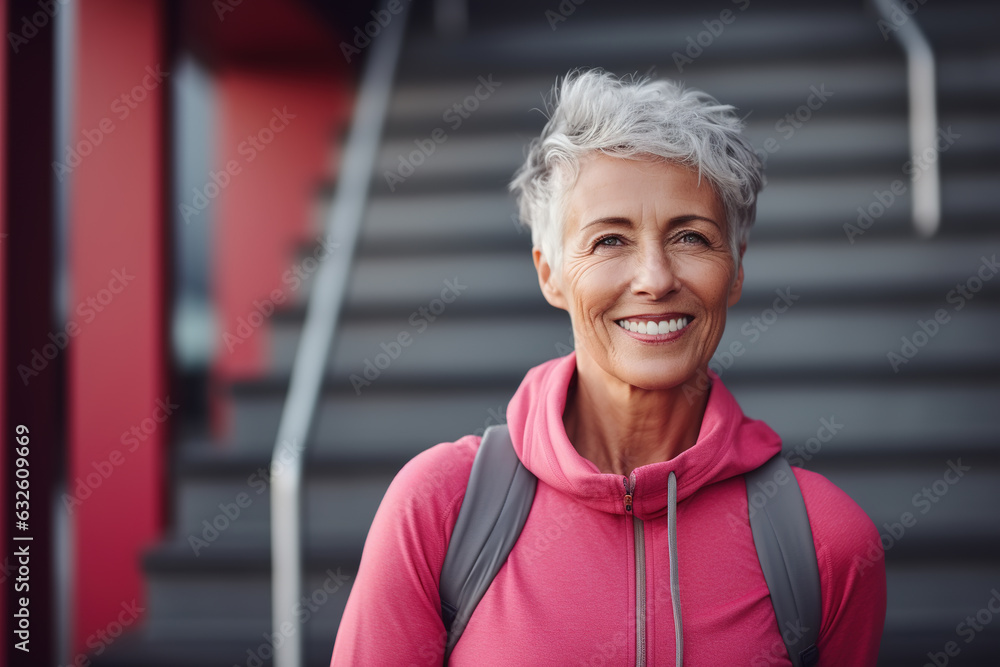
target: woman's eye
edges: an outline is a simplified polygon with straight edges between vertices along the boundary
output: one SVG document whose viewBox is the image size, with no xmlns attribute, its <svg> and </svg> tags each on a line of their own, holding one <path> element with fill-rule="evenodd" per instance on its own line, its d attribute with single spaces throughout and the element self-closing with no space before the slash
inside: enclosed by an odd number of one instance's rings
<svg viewBox="0 0 1000 667">
<path fill-rule="evenodd" d="M 613 235 L 603 237 L 595 242 L 594 247 L 608 246 L 612 247 L 617 246 L 622 244 L 620 237 Z"/>
<path fill-rule="evenodd" d="M 685 243 L 702 244 L 708 244 L 707 240 L 700 234 L 693 232 L 687 232 L 680 237 L 681 241 Z"/>
</svg>

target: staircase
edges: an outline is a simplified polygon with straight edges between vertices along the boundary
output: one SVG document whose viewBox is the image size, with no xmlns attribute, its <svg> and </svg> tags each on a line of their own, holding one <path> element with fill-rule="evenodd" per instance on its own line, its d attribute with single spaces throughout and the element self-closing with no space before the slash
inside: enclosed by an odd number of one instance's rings
<svg viewBox="0 0 1000 667">
<path fill-rule="evenodd" d="M 518 227 L 506 185 L 543 122 L 541 96 L 570 67 L 591 66 L 677 78 L 740 108 L 753 143 L 766 154 L 768 179 L 745 260 L 746 283 L 713 365 L 749 415 L 769 422 L 810 469 L 823 473 L 858 501 L 886 536 L 890 604 L 879 665 L 917 665 L 955 640 L 962 665 L 992 665 L 1000 651 L 1000 620 L 986 625 L 967 644 L 955 626 L 985 606 L 1000 581 L 1000 452 L 997 411 L 1000 406 L 1000 278 L 974 282 L 983 260 L 1000 250 L 998 179 L 1000 175 L 1000 46 L 989 37 L 1000 11 L 969 3 L 923 4 L 915 15 L 937 51 L 940 126 L 946 130 L 940 155 L 944 212 L 940 233 L 930 241 L 917 239 L 910 224 L 905 63 L 896 43 L 884 41 L 874 16 L 852 2 L 825 3 L 823 10 L 801 9 L 799 4 L 742 0 L 715 6 L 589 3 L 480 5 L 471 6 L 469 34 L 449 41 L 432 33 L 427 7 L 414 6 L 339 336 L 334 347 L 307 455 L 305 498 L 307 664 L 326 665 L 371 518 L 399 466 L 423 449 L 504 420 L 504 407 L 528 368 L 573 349 L 569 319 L 542 299 L 530 258 L 530 235 Z M 270 665 L 270 586 L 268 466 L 304 313 L 303 301 L 272 317 L 273 360 L 267 375 L 227 387 L 237 427 L 223 446 L 193 434 L 176 447 L 174 533 L 145 559 L 150 605 L 142 631 L 117 641 L 95 665 Z M 328 207 L 332 187 L 317 193 L 319 214 Z M 792 305 L 779 315 L 772 306 L 783 293 Z M 738 340 L 745 353 L 727 357 L 721 352 Z M 968 285 L 968 297 L 948 296 L 957 284 Z M 947 472 L 959 463 L 970 468 L 959 479 Z M 860 228 L 858 207 L 872 218 Z M 906 360 L 890 364 L 889 351 Z"/>
</svg>

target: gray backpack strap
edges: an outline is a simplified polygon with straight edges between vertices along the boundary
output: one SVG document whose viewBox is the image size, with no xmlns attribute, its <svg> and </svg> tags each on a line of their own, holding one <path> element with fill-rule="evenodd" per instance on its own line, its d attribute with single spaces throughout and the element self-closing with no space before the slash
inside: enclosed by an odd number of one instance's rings
<svg viewBox="0 0 1000 667">
<path fill-rule="evenodd" d="M 506 425 L 494 425 L 486 429 L 472 467 L 467 488 L 450 541 L 441 574 L 440 585 L 442 616 L 447 634 L 444 662 L 446 664 L 472 613 L 507 558 L 525 523 L 533 501 L 537 479 L 521 463 L 514 451 Z"/>
<path fill-rule="evenodd" d="M 774 609 L 780 633 L 794 667 L 809 667 L 817 664 L 819 659 L 817 646 L 822 616 L 822 603 L 818 567 L 811 529 L 800 488 L 786 459 L 779 453 L 759 468 L 745 475 L 752 534 Z"/>
</svg>

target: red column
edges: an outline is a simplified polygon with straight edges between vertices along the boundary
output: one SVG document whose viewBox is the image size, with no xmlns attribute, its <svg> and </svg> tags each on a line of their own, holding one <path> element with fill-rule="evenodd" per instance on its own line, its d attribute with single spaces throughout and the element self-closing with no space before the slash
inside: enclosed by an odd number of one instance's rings
<svg viewBox="0 0 1000 667">
<path fill-rule="evenodd" d="M 71 150 L 61 150 L 64 169 L 56 167 L 57 174 L 71 178 L 70 215 L 70 325 L 74 342 L 70 349 L 67 388 L 69 408 L 68 441 L 70 451 L 68 491 L 75 531 L 73 652 L 92 649 L 112 622 L 138 621 L 125 610 L 133 602 L 145 607 L 140 553 L 159 538 L 163 524 L 163 505 L 166 471 L 164 451 L 170 414 L 184 409 L 170 406 L 166 380 L 165 299 L 165 175 L 164 112 L 170 65 L 165 56 L 163 3 L 157 0 L 89 0 L 77 4 L 75 123 L 70 135 Z"/>
</svg>

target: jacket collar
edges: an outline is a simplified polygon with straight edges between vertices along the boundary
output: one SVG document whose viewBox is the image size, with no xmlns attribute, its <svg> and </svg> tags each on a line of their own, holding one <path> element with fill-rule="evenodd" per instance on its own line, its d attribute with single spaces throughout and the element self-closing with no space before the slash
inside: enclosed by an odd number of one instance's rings
<svg viewBox="0 0 1000 667">
<path fill-rule="evenodd" d="M 525 467 L 543 482 L 597 510 L 625 514 L 623 476 L 600 472 L 593 463 L 579 455 L 567 436 L 562 418 L 570 382 L 576 369 L 576 356 L 574 351 L 566 356 L 550 360 L 529 370 L 507 408 L 507 419 L 514 448 Z M 672 470 L 677 477 L 679 502 L 705 486 L 731 478 L 757 468 L 782 448 L 779 436 L 762 421 L 746 418 L 732 395 L 714 372 L 710 371 L 711 387 L 700 431 L 695 445 L 671 460 L 641 466 L 634 471 L 633 514 L 641 519 L 657 518 L 667 513 L 667 477 Z"/>
</svg>

